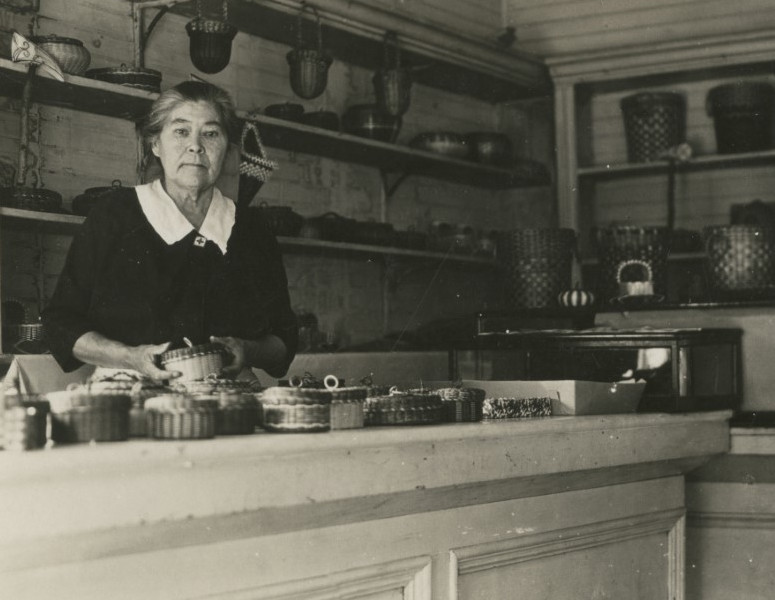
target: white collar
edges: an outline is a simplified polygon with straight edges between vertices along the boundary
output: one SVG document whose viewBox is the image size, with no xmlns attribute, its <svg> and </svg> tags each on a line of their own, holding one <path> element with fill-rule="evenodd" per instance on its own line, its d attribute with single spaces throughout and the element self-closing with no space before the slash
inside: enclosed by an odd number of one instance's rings
<svg viewBox="0 0 775 600">
<path fill-rule="evenodd" d="M 160 178 L 150 183 L 135 187 L 142 210 L 152 227 L 168 245 L 178 242 L 195 229 L 180 211 L 162 186 Z M 198 231 L 200 235 L 214 242 L 220 249 L 222 254 L 226 254 L 227 245 L 235 220 L 235 204 L 214 187 L 211 203 L 204 221 Z"/>
</svg>

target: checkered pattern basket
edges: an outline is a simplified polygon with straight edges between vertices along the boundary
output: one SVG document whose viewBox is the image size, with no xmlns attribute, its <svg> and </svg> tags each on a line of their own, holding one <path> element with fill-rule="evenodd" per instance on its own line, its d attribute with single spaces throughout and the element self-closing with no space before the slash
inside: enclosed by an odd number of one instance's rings
<svg viewBox="0 0 775 600">
<path fill-rule="evenodd" d="M 571 229 L 555 228 L 540 228 L 536 229 L 522 229 L 499 233 L 497 256 L 504 269 L 506 281 L 507 302 L 513 308 L 538 308 L 556 305 L 556 299 L 561 291 L 571 288 L 571 276 L 572 260 L 576 245 L 575 231 Z"/>
<path fill-rule="evenodd" d="M 775 229 L 766 227 L 741 225 L 705 227 L 704 232 L 706 252 L 706 273 L 710 295 L 718 299 L 736 299 L 741 300 L 767 298 L 775 296 Z"/>
<path fill-rule="evenodd" d="M 668 149 L 685 141 L 686 104 L 682 94 L 670 92 L 642 92 L 622 98 L 620 105 L 623 113 L 629 162 L 647 162 L 657 160 Z"/>
</svg>

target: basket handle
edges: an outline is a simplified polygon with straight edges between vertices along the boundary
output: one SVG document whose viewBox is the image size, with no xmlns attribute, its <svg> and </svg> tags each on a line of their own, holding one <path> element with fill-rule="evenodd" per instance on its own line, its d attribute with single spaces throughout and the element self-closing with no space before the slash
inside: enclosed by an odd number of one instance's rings
<svg viewBox="0 0 775 600">
<path fill-rule="evenodd" d="M 391 68 L 390 61 L 390 50 L 391 44 L 394 48 L 394 62 L 393 69 L 400 69 L 400 47 L 398 39 L 398 34 L 394 31 L 386 31 L 383 38 L 383 64 L 385 69 L 387 70 Z"/>
<path fill-rule="evenodd" d="M 622 283 L 621 279 L 621 275 L 624 268 L 631 265 L 639 265 L 645 268 L 647 273 L 647 277 L 646 281 L 653 281 L 653 272 L 651 266 L 648 262 L 642 260 L 636 259 L 633 259 L 620 262 L 617 268 L 616 277 L 617 283 Z"/>
<path fill-rule="evenodd" d="M 322 53 L 323 48 L 322 39 L 322 28 L 319 14 L 316 7 L 309 3 L 302 1 L 297 17 L 297 49 L 302 49 L 304 44 L 303 35 L 303 15 L 306 10 L 310 10 L 312 12 L 315 19 L 317 39 L 317 50 Z"/>
</svg>

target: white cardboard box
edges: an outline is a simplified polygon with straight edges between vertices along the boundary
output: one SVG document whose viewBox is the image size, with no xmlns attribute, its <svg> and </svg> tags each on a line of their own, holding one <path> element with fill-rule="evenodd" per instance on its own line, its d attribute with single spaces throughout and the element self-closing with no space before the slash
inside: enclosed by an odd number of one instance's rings
<svg viewBox="0 0 775 600">
<path fill-rule="evenodd" d="M 534 381 L 502 381 L 462 380 L 462 386 L 483 388 L 489 397 L 512 397 L 516 398 L 545 397 L 552 398 L 552 415 L 585 415 L 626 413 L 635 412 L 644 390 L 646 382 L 630 382 L 610 383 L 574 380 Z"/>
</svg>

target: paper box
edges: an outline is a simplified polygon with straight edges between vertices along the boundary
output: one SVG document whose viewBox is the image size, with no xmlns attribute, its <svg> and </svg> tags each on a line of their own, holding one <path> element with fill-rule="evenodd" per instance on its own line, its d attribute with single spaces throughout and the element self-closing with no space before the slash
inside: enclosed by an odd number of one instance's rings
<svg viewBox="0 0 775 600">
<path fill-rule="evenodd" d="M 584 415 L 630 413 L 636 411 L 645 387 L 645 382 L 632 382 L 610 383 L 574 380 L 532 381 L 501 381 L 463 380 L 462 385 L 469 387 L 478 387 L 484 389 L 489 397 L 512 397 L 516 398 L 549 397 L 552 401 L 552 415 Z"/>
<path fill-rule="evenodd" d="M 90 365 L 85 365 L 71 373 L 64 373 L 51 355 L 42 354 L 40 355 L 19 355 L 15 357 L 3 381 L 3 389 L 10 387 L 16 387 L 21 394 L 41 394 L 65 389 L 69 383 L 84 383 L 95 369 Z"/>
</svg>

